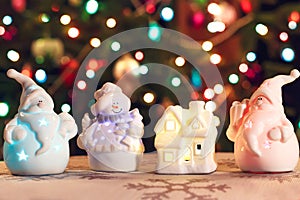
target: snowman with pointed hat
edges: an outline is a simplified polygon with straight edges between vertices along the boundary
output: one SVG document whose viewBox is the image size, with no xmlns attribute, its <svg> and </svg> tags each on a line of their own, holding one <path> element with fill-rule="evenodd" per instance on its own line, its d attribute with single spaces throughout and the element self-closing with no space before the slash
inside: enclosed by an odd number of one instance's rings
<svg viewBox="0 0 300 200">
<path fill-rule="evenodd" d="M 20 105 L 18 109 L 18 112 L 13 119 L 9 121 L 4 130 L 4 141 L 3 152 L 4 160 L 11 173 L 17 175 L 41 175 L 62 173 L 65 169 L 69 160 L 69 146 L 68 141 L 76 135 L 77 131 L 77 126 L 72 116 L 67 113 L 63 112 L 58 115 L 53 111 L 54 103 L 51 97 L 44 89 L 39 86 L 31 79 L 13 69 L 7 70 L 7 76 L 17 81 L 22 87 L 22 93 L 20 99 Z"/>
<path fill-rule="evenodd" d="M 293 171 L 297 164 L 299 159 L 299 144 L 292 124 L 286 117 L 282 103 L 282 96 L 281 87 L 286 84 L 292 82 L 298 78 L 300 74 L 298 70 L 295 69 L 290 72 L 290 75 L 278 75 L 272 78 L 265 80 L 257 90 L 253 94 L 250 99 L 244 99 L 242 102 L 234 101 L 230 109 L 230 124 L 226 132 L 227 136 L 231 141 L 235 142 L 234 147 L 234 152 L 236 163 L 242 171 L 257 172 L 284 172 Z"/>
</svg>

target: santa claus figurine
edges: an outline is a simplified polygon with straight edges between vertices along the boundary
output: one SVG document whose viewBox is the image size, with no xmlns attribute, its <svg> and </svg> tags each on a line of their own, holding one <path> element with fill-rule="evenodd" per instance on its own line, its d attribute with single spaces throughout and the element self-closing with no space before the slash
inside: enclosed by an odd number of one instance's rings
<svg viewBox="0 0 300 200">
<path fill-rule="evenodd" d="M 144 132 L 144 126 L 142 122 L 142 117 L 137 109 L 130 110 L 131 103 L 129 98 L 123 93 L 120 87 L 112 83 L 108 82 L 103 85 L 104 86 L 93 94 L 97 102 L 91 106 L 91 112 L 94 116 L 91 120 L 88 114 L 86 113 L 82 120 L 82 132 L 79 136 L 77 142 L 79 147 L 86 150 L 88 154 L 90 168 L 99 171 L 120 171 L 127 172 L 136 170 L 141 160 L 144 148 L 141 138 Z"/>
<path fill-rule="evenodd" d="M 240 102 L 237 101 L 233 103 L 230 109 L 230 124 L 226 132 L 227 136 L 231 141 L 235 142 L 234 147 L 234 152 L 236 163 L 242 171 L 251 172 L 286 172 L 294 170 L 298 162 L 299 156 L 299 145 L 294 130 L 293 126 L 290 121 L 286 118 L 282 104 L 282 100 L 281 87 L 286 84 L 292 82 L 299 77 L 300 73 L 295 69 L 291 71 L 290 75 L 278 75 L 272 78 L 265 80 L 262 84 L 253 94 L 250 99 L 245 99 Z"/>
<path fill-rule="evenodd" d="M 65 169 L 69 160 L 69 145 L 68 141 L 76 135 L 77 131 L 77 126 L 72 116 L 64 112 L 58 115 L 53 111 L 54 103 L 52 99 L 48 93 L 31 79 L 13 69 L 9 69 L 6 75 L 20 83 L 23 89 L 20 99 L 20 105 L 18 109 L 18 112 L 13 119 L 9 121 L 4 130 L 4 139 L 3 154 L 6 165 L 12 174 L 21 175 L 41 175 L 62 173 Z"/>
</svg>

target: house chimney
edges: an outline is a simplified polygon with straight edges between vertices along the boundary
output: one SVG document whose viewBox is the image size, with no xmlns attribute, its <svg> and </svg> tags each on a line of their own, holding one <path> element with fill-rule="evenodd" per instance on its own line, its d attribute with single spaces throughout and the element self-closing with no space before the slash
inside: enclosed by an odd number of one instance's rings
<svg viewBox="0 0 300 200">
<path fill-rule="evenodd" d="M 191 110 L 193 112 L 200 112 L 205 109 L 204 108 L 205 103 L 204 101 L 191 101 L 189 104 L 189 110 Z"/>
</svg>

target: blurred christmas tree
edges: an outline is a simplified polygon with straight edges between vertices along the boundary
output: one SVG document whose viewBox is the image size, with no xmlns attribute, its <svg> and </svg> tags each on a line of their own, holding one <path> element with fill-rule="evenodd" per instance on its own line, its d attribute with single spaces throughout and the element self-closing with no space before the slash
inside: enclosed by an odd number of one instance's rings
<svg viewBox="0 0 300 200">
<path fill-rule="evenodd" d="M 10 68 L 14 68 L 31 77 L 53 96 L 56 112 L 66 111 L 70 112 L 73 85 L 77 70 L 85 57 L 92 49 L 99 46 L 106 39 L 116 34 L 133 28 L 150 26 L 149 30 L 154 32 L 149 34 L 149 38 L 154 41 L 159 37 L 161 27 L 177 30 L 194 38 L 210 56 L 210 61 L 218 67 L 223 77 L 224 85 L 218 90 L 206 87 L 201 81 L 201 77 L 185 59 L 169 52 L 158 52 L 150 49 L 132 52 L 112 64 L 105 77 L 99 85 L 106 81 L 116 81 L 123 72 L 135 66 L 141 68 L 142 64 L 152 62 L 162 63 L 178 70 L 188 78 L 197 92 L 192 94 L 191 99 L 216 100 L 218 92 L 224 91 L 228 97 L 228 106 L 234 100 L 240 100 L 250 96 L 257 86 L 267 77 L 280 73 L 287 73 L 299 64 L 299 38 L 300 5 L 297 0 L 229 0 L 225 1 L 215 0 L 125 0 L 121 1 L 113 0 L 45 0 L 41 1 L 27 0 L 5 0 L 1 1 L 0 21 L 0 97 L 1 131 L 7 119 L 11 119 L 16 112 L 19 102 L 20 87 L 6 77 L 5 72 Z M 138 89 L 132 99 L 134 107 L 139 107 L 144 117 L 145 124 L 150 123 L 148 110 L 152 104 L 159 104 L 166 106 L 178 103 L 175 95 L 165 88 L 152 84 Z M 297 98 L 298 84 L 293 84 L 284 88 L 283 97 L 287 116 L 293 123 L 296 129 L 298 129 L 300 107 Z M 225 151 L 232 150 L 232 145 L 222 133 L 218 142 L 218 150 Z M 147 152 L 153 150 L 153 138 L 145 139 Z M 92 76 L 101 63 L 97 62 L 95 68 L 91 67 L 88 76 Z M 172 78 L 169 83 L 175 87 L 179 84 L 178 79 Z M 78 154 L 74 140 L 72 144 L 73 148 L 72 154 Z M 151 94 L 155 98 L 145 98 L 144 94 Z"/>
</svg>

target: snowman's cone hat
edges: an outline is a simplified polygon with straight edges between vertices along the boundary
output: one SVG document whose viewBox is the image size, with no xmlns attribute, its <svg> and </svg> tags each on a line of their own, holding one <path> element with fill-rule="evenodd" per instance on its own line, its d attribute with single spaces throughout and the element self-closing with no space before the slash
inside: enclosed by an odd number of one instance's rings
<svg viewBox="0 0 300 200">
<path fill-rule="evenodd" d="M 22 93 L 20 98 L 20 102 L 19 111 L 21 110 L 25 110 L 29 107 L 32 102 L 31 103 L 31 99 L 41 97 L 45 99 L 50 105 L 50 106 L 54 107 L 54 104 L 52 99 L 48 93 L 46 93 L 46 91 L 35 83 L 31 78 L 21 73 L 20 73 L 13 69 L 9 69 L 7 72 L 7 76 L 10 78 L 14 79 L 19 83 L 21 84 L 22 88 Z"/>
<path fill-rule="evenodd" d="M 281 89 L 284 85 L 292 82 L 297 79 L 300 75 L 300 73 L 297 69 L 293 69 L 290 73 L 289 75 L 278 75 L 272 78 L 265 80 L 261 85 L 253 94 L 250 99 L 250 101 L 255 99 L 256 98 L 261 95 L 266 97 L 274 106 L 282 106 L 282 93 Z"/>
</svg>

